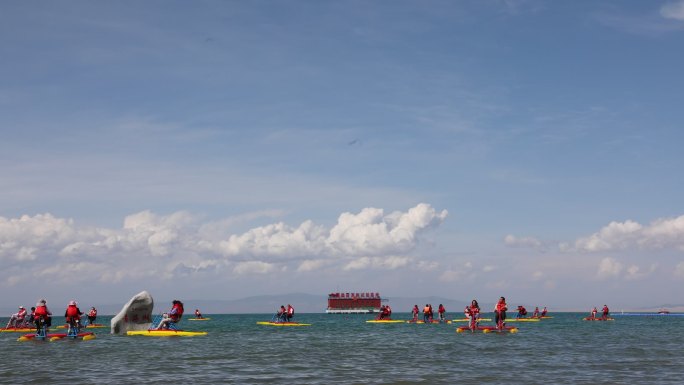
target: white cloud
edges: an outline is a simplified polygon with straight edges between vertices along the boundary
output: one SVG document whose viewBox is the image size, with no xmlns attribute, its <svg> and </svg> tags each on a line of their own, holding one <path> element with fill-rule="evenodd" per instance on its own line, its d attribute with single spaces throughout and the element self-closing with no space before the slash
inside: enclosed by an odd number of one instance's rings
<svg viewBox="0 0 684 385">
<path fill-rule="evenodd" d="M 385 216 L 382 209 L 369 208 L 361 210 L 358 214 L 345 213 L 340 216 L 336 225 L 329 229 L 307 220 L 294 228 L 281 222 L 254 228 L 242 233 L 219 236 L 231 219 L 219 220 L 217 225 L 198 222 L 198 218 L 186 212 L 179 212 L 164 216 L 146 210 L 125 217 L 122 228 L 101 228 L 76 225 L 73 220 L 58 218 L 48 214 L 9 219 L 0 217 L 0 261 L 13 267 L 0 272 L 0 282 L 16 285 L 30 278 L 30 274 L 21 274 L 21 271 L 30 271 L 49 279 L 58 279 L 63 271 L 78 272 L 79 279 L 92 281 L 117 282 L 128 279 L 171 279 L 175 276 L 218 270 L 231 265 L 228 270 L 237 275 L 262 274 L 291 269 L 301 272 L 310 272 L 330 266 L 348 270 L 363 269 L 395 269 L 407 266 L 415 260 L 407 254 L 418 245 L 420 232 L 441 224 L 447 215 L 446 210 L 437 213 L 430 205 L 420 204 L 404 212 L 395 212 Z"/>
<path fill-rule="evenodd" d="M 684 1 L 678 1 L 674 2 L 670 2 L 665 4 L 660 8 L 660 12 L 661 16 L 668 19 L 672 19 L 684 21 Z"/>
<path fill-rule="evenodd" d="M 675 276 L 680 278 L 684 278 L 684 262 L 679 262 L 681 263 L 677 264 L 674 270 L 674 274 Z"/>
<path fill-rule="evenodd" d="M 277 268 L 272 264 L 260 261 L 250 261 L 246 262 L 241 262 L 237 264 L 233 270 L 236 274 L 240 275 L 247 274 L 266 274 L 274 271 Z"/>
<path fill-rule="evenodd" d="M 519 238 L 512 235 L 507 235 L 504 239 L 505 246 L 514 247 L 520 247 L 537 248 L 543 245 L 541 242 L 535 238 L 531 237 L 525 237 Z"/>
<path fill-rule="evenodd" d="M 614 278 L 618 277 L 622 272 L 624 267 L 621 263 L 617 261 L 613 258 L 609 257 L 602 259 L 599 265 L 597 274 L 599 278 Z"/>
<path fill-rule="evenodd" d="M 655 249 L 672 248 L 684 251 L 684 216 L 680 216 L 675 218 L 656 220 L 648 226 L 643 226 L 636 222 L 630 220 L 623 222 L 612 222 L 598 232 L 588 237 L 578 239 L 575 243 L 575 249 L 592 252 L 624 249 L 634 247 L 645 249 Z"/>
</svg>

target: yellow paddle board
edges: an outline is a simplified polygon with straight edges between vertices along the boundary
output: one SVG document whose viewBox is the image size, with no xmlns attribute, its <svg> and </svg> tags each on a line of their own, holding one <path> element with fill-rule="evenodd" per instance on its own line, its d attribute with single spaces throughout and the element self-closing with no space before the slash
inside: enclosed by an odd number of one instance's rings
<svg viewBox="0 0 684 385">
<path fill-rule="evenodd" d="M 200 336 L 207 335 L 207 332 L 195 331 L 171 330 L 139 330 L 137 331 L 127 331 L 127 335 L 132 336 L 140 335 L 145 336 L 160 337 L 183 336 L 189 337 L 190 336 Z"/>
<path fill-rule="evenodd" d="M 255 323 L 258 325 L 277 326 L 283 326 L 281 327 L 290 326 L 311 326 L 311 324 L 302 323 L 294 322 L 278 322 L 264 321 L 260 321 Z"/>
</svg>

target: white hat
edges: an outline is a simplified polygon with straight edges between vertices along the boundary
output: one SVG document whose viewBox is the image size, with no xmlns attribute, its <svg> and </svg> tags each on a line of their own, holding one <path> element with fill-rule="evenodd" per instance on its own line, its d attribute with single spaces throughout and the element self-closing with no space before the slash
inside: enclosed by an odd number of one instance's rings
<svg viewBox="0 0 684 385">
<path fill-rule="evenodd" d="M 68 305 L 71 306 L 76 306 L 77 304 L 75 300 L 71 300 Z"/>
</svg>

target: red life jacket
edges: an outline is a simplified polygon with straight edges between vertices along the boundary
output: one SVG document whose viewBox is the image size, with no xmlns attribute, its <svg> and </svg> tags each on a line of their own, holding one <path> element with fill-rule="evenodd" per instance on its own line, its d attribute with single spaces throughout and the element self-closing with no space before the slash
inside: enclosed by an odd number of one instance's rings
<svg viewBox="0 0 684 385">
<path fill-rule="evenodd" d="M 502 302 L 499 302 L 496 304 L 495 311 L 499 312 L 504 311 L 508 310 L 507 309 L 507 306 L 505 302 L 501 303 Z"/>
<path fill-rule="evenodd" d="M 287 312 L 288 316 L 291 317 L 294 315 L 294 308 L 292 306 L 288 305 Z"/>
<path fill-rule="evenodd" d="M 34 312 L 34 319 L 37 320 L 42 317 L 47 317 L 48 315 L 46 306 L 37 306 Z"/>
<path fill-rule="evenodd" d="M 78 317 L 80 312 L 77 306 L 73 305 L 69 305 L 66 310 L 66 317 Z"/>
<path fill-rule="evenodd" d="M 181 319 L 184 312 L 184 309 L 182 304 L 178 303 L 173 306 L 172 311 L 175 309 L 176 311 L 172 314 L 170 314 L 170 318 L 175 322 L 177 322 Z"/>
<path fill-rule="evenodd" d="M 480 310 L 479 307 L 473 306 L 471 306 L 468 308 L 469 314 L 474 315 L 479 314 Z"/>
</svg>

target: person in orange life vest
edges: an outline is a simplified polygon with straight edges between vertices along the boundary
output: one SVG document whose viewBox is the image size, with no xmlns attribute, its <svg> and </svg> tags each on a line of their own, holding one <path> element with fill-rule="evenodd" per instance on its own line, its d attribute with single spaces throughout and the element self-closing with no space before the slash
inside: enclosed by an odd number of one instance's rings
<svg viewBox="0 0 684 385">
<path fill-rule="evenodd" d="M 506 317 L 507 305 L 505 301 L 505 297 L 500 297 L 500 298 L 495 306 L 494 310 L 495 316 L 495 322 L 498 328 L 500 326 L 498 325 L 504 326 Z"/>
<path fill-rule="evenodd" d="M 597 308 L 595 307 L 594 307 L 591 312 L 591 318 L 596 318 L 596 316 L 598 312 Z"/>
<path fill-rule="evenodd" d="M 291 322 L 292 317 L 293 318 L 295 311 L 294 312 L 294 307 L 290 304 L 288 304 L 287 309 L 286 316 L 287 322 Z"/>
<path fill-rule="evenodd" d="M 164 329 L 168 329 L 172 324 L 176 324 L 181 320 L 184 310 L 182 302 L 178 300 L 172 300 L 172 309 L 168 313 L 164 313 L 163 317 L 157 329 L 159 330 Z"/>
<path fill-rule="evenodd" d="M 76 328 L 80 328 L 80 316 L 83 314 L 78 307 L 76 301 L 72 300 L 69 303 L 65 313 L 66 322 L 69 326 L 69 328 L 75 327 Z"/>
<path fill-rule="evenodd" d="M 95 307 L 91 307 L 87 315 L 89 324 L 91 325 L 95 323 L 97 316 L 97 311 Z"/>
<path fill-rule="evenodd" d="M 413 320 L 414 322 L 418 320 L 417 319 L 419 313 L 419 309 L 416 303 L 412 311 L 413 316 Z"/>
<path fill-rule="evenodd" d="M 427 323 L 430 321 L 430 308 L 428 304 L 427 303 L 423 309 L 423 320 L 426 324 Z"/>
<path fill-rule="evenodd" d="M 26 317 L 27 313 L 26 309 L 22 306 L 19 306 L 19 309 L 17 313 L 12 314 L 6 328 L 12 328 L 10 327 L 16 328 L 19 324 L 23 323 Z"/>
<path fill-rule="evenodd" d="M 546 316 L 547 312 L 547 308 L 545 307 L 544 307 L 541 313 L 542 318 L 543 317 Z"/>
<path fill-rule="evenodd" d="M 602 310 L 602 319 L 607 319 L 609 314 L 609 308 L 604 303 L 604 306 Z"/>
<path fill-rule="evenodd" d="M 47 303 L 45 299 L 41 299 L 37 302 L 34 314 L 34 322 L 39 330 L 43 323 L 47 327 L 51 327 L 51 319 L 52 314 L 47 307 Z"/>
<path fill-rule="evenodd" d="M 200 309 L 196 309 L 194 313 L 195 314 L 195 318 L 200 319 L 204 318 L 203 317 L 200 311 L 198 310 Z"/>
</svg>

